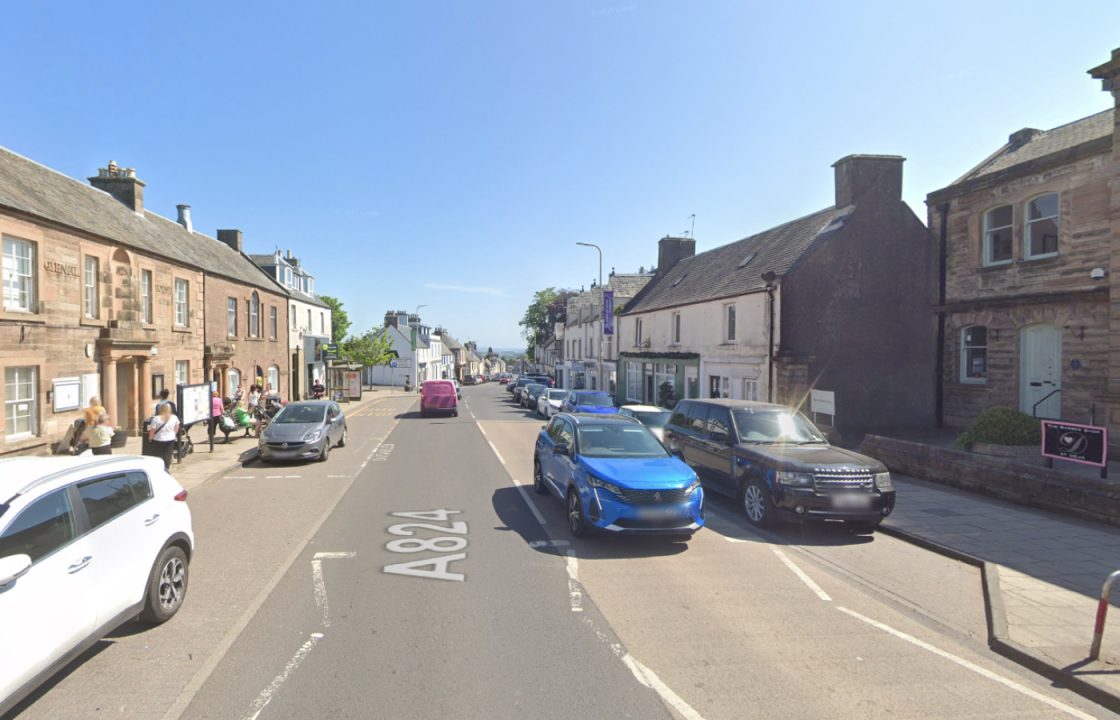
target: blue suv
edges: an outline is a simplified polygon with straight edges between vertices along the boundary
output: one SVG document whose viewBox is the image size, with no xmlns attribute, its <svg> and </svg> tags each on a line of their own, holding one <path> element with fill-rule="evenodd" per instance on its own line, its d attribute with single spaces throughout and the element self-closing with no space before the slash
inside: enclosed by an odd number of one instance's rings
<svg viewBox="0 0 1120 720">
<path fill-rule="evenodd" d="M 614 406 L 613 398 L 605 391 L 574 390 L 570 393 L 561 407 L 561 412 L 614 414 L 619 412 L 618 408 Z"/>
<path fill-rule="evenodd" d="M 615 533 L 660 533 L 689 536 L 703 526 L 703 491 L 696 473 L 681 460 L 671 455 L 645 425 L 626 416 L 560 413 L 539 434 L 534 451 L 534 490 L 540 494 L 552 493 L 566 503 L 568 528 L 574 537 L 584 537 L 595 529 Z"/>
</svg>

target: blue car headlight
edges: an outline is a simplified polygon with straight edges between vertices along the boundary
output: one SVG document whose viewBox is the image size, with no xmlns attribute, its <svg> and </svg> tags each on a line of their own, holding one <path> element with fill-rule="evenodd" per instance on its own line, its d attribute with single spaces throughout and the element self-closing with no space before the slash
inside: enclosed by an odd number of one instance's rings
<svg viewBox="0 0 1120 720">
<path fill-rule="evenodd" d="M 617 496 L 622 496 L 622 490 L 616 485 L 607 481 L 590 474 L 587 475 L 588 483 L 592 488 L 604 489 Z"/>
</svg>

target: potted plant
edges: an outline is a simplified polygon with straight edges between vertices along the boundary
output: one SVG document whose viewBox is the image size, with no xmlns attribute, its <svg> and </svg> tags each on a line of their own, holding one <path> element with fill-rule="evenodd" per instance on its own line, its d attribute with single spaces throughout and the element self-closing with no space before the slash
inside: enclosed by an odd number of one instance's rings
<svg viewBox="0 0 1120 720">
<path fill-rule="evenodd" d="M 1041 425 L 1038 419 L 1006 407 L 993 407 L 981 413 L 973 423 L 957 438 L 956 443 L 960 448 L 976 453 L 1001 457 L 1024 458 L 1038 457 L 1041 443 Z"/>
</svg>

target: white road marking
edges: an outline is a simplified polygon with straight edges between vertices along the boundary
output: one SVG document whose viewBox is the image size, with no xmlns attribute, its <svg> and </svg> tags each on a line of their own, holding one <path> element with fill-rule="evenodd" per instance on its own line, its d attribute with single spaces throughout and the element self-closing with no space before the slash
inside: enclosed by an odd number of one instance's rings
<svg viewBox="0 0 1120 720">
<path fill-rule="evenodd" d="M 330 474 L 325 477 L 330 478 L 347 478 L 351 477 L 350 475 L 340 474 Z"/>
<path fill-rule="evenodd" d="M 583 612 L 582 601 L 583 594 L 581 585 L 578 578 L 578 559 L 573 550 L 568 549 L 565 556 L 567 573 L 569 578 L 569 599 L 572 612 Z"/>
<path fill-rule="evenodd" d="M 509 472 L 510 478 L 514 483 L 523 499 L 530 509 L 537 521 L 543 526 L 548 523 L 521 483 L 514 477 L 512 472 Z M 509 471 L 508 465 L 495 445 L 491 440 L 487 439 L 488 444 L 499 461 Z M 485 437 L 486 434 L 480 423 L 478 427 Z"/>
<path fill-rule="evenodd" d="M 348 559 L 356 557 L 356 552 L 316 552 L 313 559 Z"/>
<path fill-rule="evenodd" d="M 253 479 L 257 476 L 249 475 L 226 475 L 224 479 L 234 480 Z"/>
<path fill-rule="evenodd" d="M 538 541 L 533 541 L 529 544 L 531 548 L 536 548 L 552 546 L 553 547 L 565 547 L 570 546 L 570 542 L 562 540 L 540 540 Z"/>
<path fill-rule="evenodd" d="M 313 581 L 314 597 L 321 614 L 322 622 L 324 628 L 330 627 L 329 605 L 322 566 L 322 559 L 334 559 L 353 558 L 357 554 L 353 552 L 317 552 L 311 562 Z"/>
<path fill-rule="evenodd" d="M 773 551 L 784 564 L 799 578 L 823 601 L 830 602 L 831 600 L 830 596 L 824 591 L 799 567 L 781 550 L 771 547 Z"/>
<path fill-rule="evenodd" d="M 312 633 L 308 639 L 288 662 L 281 673 L 275 677 L 272 681 L 258 696 L 250 706 L 248 712 L 243 716 L 243 720 L 256 720 L 290 676 L 302 663 L 316 644 L 325 636 L 321 633 Z"/>
<path fill-rule="evenodd" d="M 702 716 L 671 689 L 651 670 L 627 652 L 622 658 L 622 662 L 628 667 L 639 682 L 655 691 L 663 700 L 674 708 L 687 720 L 703 720 Z"/>
<path fill-rule="evenodd" d="M 837 609 L 852 617 L 950 661 L 982 676 L 1076 718 L 1083 720 L 1096 720 L 1093 716 L 1033 690 L 1005 677 L 977 665 L 965 659 L 943 650 L 912 636 L 839 605 Z"/>
<path fill-rule="evenodd" d="M 497 448 L 492 441 L 488 440 L 488 443 L 495 455 L 498 459 L 501 464 L 506 465 L 505 461 L 503 457 Z"/>
</svg>

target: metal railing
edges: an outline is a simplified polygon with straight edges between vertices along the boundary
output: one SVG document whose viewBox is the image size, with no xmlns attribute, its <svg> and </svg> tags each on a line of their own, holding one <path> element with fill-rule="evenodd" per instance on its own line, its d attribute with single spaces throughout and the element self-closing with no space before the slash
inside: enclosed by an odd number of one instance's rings
<svg viewBox="0 0 1120 720">
<path fill-rule="evenodd" d="M 1054 395 L 1061 393 L 1061 388 L 1057 388 L 1046 395 L 1038 401 L 1032 406 L 1032 417 L 1037 417 L 1037 409 L 1039 405 L 1040 405 Z"/>
<path fill-rule="evenodd" d="M 1120 569 L 1111 573 L 1105 581 L 1102 587 L 1094 629 L 1094 634 L 1089 656 L 1089 660 L 1098 660 L 1100 653 L 1102 640 L 1109 603 L 1109 595 L 1113 584 L 1116 579 L 1120 577 Z"/>
</svg>

